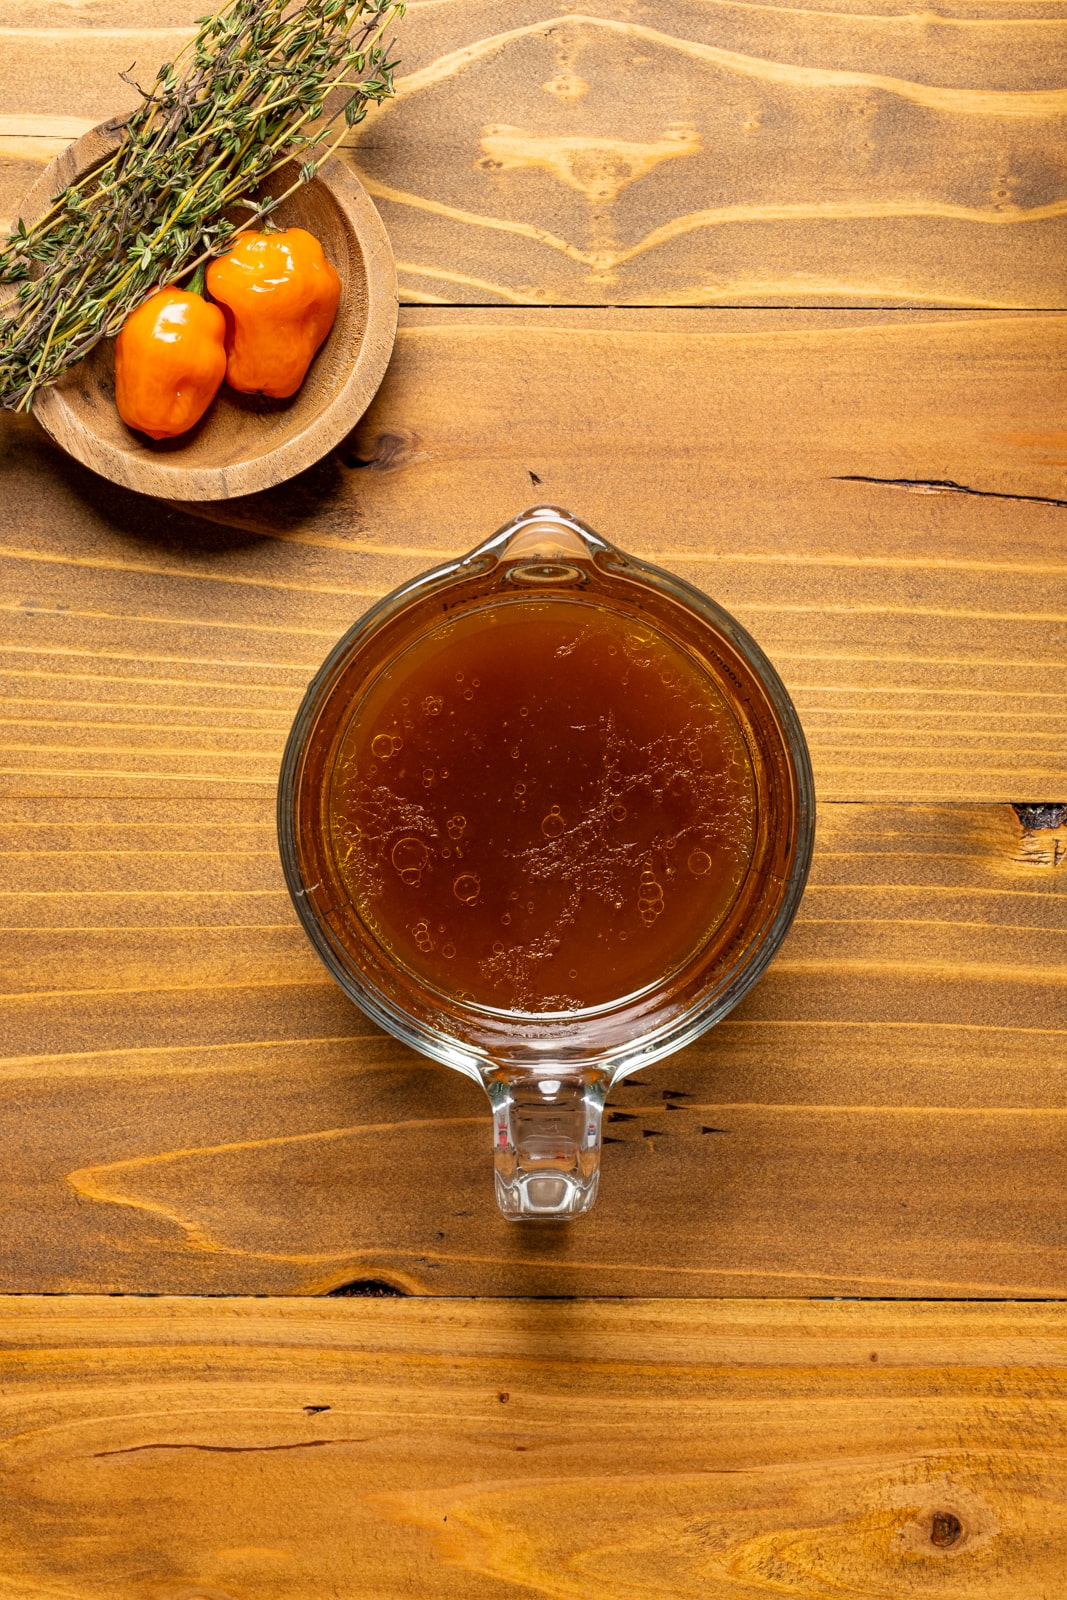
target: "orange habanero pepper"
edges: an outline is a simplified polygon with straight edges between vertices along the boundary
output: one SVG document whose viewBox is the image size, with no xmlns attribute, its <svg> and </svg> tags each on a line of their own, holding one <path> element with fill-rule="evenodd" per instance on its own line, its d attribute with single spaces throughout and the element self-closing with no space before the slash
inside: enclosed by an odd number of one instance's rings
<svg viewBox="0 0 1067 1600">
<path fill-rule="evenodd" d="M 214 398 L 226 373 L 225 320 L 222 311 L 192 289 L 184 290 L 171 283 L 155 293 L 129 315 L 117 337 L 115 349 L 116 405 L 124 423 L 158 440 L 182 434 L 198 422 Z"/>
<path fill-rule="evenodd" d="M 261 393 L 274 398 L 288 398 L 300 387 L 313 358 L 333 325 L 341 292 L 341 279 L 325 256 L 318 240 L 300 227 L 271 233 L 245 232 L 228 253 L 212 262 L 207 273 L 208 290 L 226 311 L 227 379 L 232 388 L 243 393 Z"/>
</svg>

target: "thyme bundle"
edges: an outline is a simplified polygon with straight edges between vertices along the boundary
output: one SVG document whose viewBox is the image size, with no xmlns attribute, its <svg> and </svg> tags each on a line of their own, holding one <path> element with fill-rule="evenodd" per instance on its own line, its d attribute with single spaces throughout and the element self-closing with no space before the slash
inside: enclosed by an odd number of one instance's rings
<svg viewBox="0 0 1067 1600">
<path fill-rule="evenodd" d="M 199 19 L 197 36 L 161 70 L 139 107 L 125 120 L 122 144 L 113 156 L 61 193 L 42 217 L 28 228 L 20 222 L 0 250 L 0 282 L 17 283 L 0 326 L 0 405 L 29 410 L 35 394 L 121 326 L 127 314 L 150 293 L 226 249 L 236 233 L 262 222 L 288 194 L 310 179 L 368 108 L 393 93 L 391 45 L 383 43 L 385 30 L 405 9 L 397 0 L 232 0 L 217 15 Z M 280 196 L 253 197 L 266 178 L 292 159 L 299 159 L 298 177 Z M 248 213 L 239 223 L 225 213 L 237 205 Z"/>
</svg>

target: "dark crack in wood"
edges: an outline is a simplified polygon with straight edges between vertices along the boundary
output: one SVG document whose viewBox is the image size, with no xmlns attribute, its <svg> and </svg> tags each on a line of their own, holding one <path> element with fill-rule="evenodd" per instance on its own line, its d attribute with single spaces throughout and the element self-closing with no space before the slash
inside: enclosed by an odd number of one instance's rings
<svg viewBox="0 0 1067 1600">
<path fill-rule="evenodd" d="M 382 1279 L 358 1279 L 328 1291 L 327 1297 L 406 1297 L 406 1291 Z"/>
<path fill-rule="evenodd" d="M 1067 499 L 978 489 L 949 480 L 915 480 L 882 478 L 868 475 L 849 474 L 835 476 L 834 481 L 867 483 L 920 494 L 955 494 L 1043 504 L 1059 507 L 1067 507 Z"/>
</svg>

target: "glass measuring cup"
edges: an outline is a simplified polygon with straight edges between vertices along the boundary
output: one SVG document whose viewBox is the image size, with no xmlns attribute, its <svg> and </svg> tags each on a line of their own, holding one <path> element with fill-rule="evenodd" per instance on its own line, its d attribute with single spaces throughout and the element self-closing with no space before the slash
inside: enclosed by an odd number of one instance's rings
<svg viewBox="0 0 1067 1600">
<path fill-rule="evenodd" d="M 776 672 L 748 634 L 711 599 L 682 580 L 622 553 L 566 511 L 537 506 L 462 558 L 415 578 L 371 609 L 336 646 L 310 684 L 285 748 L 278 793 L 279 843 L 287 884 L 307 934 L 333 977 L 365 1013 L 404 1042 L 481 1082 L 492 1102 L 496 1198 L 509 1219 L 566 1219 L 590 1209 L 598 1190 L 602 1107 L 612 1083 L 680 1048 L 725 1016 L 764 971 L 792 920 L 806 881 L 813 838 L 814 800 L 809 758 L 800 723 Z"/>
</svg>

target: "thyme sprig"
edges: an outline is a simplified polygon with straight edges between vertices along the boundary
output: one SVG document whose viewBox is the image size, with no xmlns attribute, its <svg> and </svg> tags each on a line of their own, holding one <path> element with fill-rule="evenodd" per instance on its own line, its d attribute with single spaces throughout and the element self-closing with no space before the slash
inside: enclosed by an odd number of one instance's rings
<svg viewBox="0 0 1067 1600">
<path fill-rule="evenodd" d="M 261 224 L 288 195 L 312 177 L 368 108 L 393 94 L 393 43 L 383 43 L 386 30 L 405 10 L 400 0 L 230 0 L 217 15 L 199 19 L 197 36 L 161 69 L 149 91 L 136 87 L 142 103 L 124 122 L 122 144 L 108 160 L 58 195 L 44 215 L 28 227 L 20 221 L 0 250 L 0 283 L 17 283 L 0 323 L 0 405 L 29 410 L 35 394 L 121 326 L 128 312 L 152 292 L 226 249 L 238 232 Z M 263 195 L 260 187 L 270 175 L 290 161 L 299 160 L 297 178 L 278 196 Z M 227 213 L 237 206 L 247 213 L 240 222 Z"/>
</svg>

